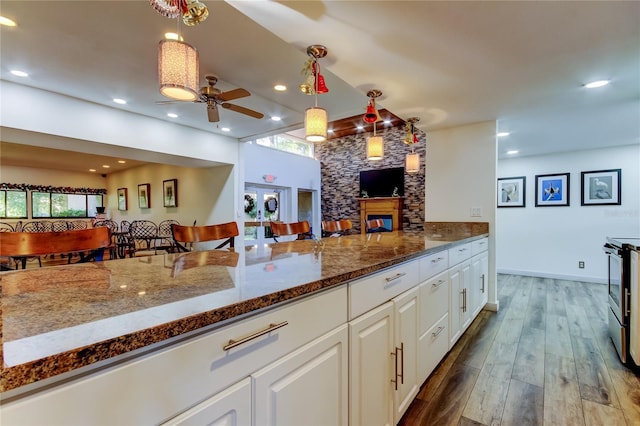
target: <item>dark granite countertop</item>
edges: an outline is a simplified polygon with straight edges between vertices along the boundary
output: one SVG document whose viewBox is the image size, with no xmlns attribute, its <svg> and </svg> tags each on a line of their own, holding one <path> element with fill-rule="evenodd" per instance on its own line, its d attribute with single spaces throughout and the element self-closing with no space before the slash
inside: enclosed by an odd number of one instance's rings
<svg viewBox="0 0 640 426">
<path fill-rule="evenodd" d="M 452 245 L 486 236 L 487 228 L 429 228 L 423 233 L 396 232 L 325 238 L 318 242 L 307 240 L 238 248 L 236 252 L 222 250 L 164 255 L 0 273 L 2 330 L 0 391 L 4 392 L 117 357 L 202 328 L 225 324 L 228 320 L 331 287 Z"/>
</svg>

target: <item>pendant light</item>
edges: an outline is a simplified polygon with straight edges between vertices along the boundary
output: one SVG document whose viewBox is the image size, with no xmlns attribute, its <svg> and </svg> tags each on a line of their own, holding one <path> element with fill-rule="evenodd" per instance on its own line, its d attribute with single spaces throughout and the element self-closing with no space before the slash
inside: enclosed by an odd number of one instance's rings
<svg viewBox="0 0 640 426">
<path fill-rule="evenodd" d="M 419 154 L 414 151 L 414 145 L 418 143 L 418 139 L 415 133 L 415 128 L 414 124 L 420 120 L 420 119 L 416 117 L 412 117 L 407 120 L 406 126 L 407 132 L 404 139 L 404 143 L 410 146 L 411 152 L 406 155 L 405 164 L 405 169 L 407 173 L 416 173 L 420 171 L 420 158 Z"/>
<path fill-rule="evenodd" d="M 373 123 L 373 135 L 367 139 L 367 160 L 376 161 L 383 159 L 384 149 L 384 142 L 382 136 L 377 136 L 376 133 L 377 122 L 379 118 L 378 112 L 375 105 L 375 99 L 383 94 L 380 90 L 373 89 L 368 92 L 369 101 L 366 112 L 363 117 L 364 122 Z"/>
<path fill-rule="evenodd" d="M 327 113 L 325 109 L 318 107 L 317 96 L 320 88 L 319 83 L 322 79 L 322 93 L 329 92 L 324 83 L 324 79 L 320 74 L 320 69 L 317 60 L 326 56 L 327 52 L 327 47 L 320 45 L 312 45 L 307 48 L 307 53 L 311 58 L 311 67 L 314 78 L 314 83 L 313 92 L 315 100 L 315 104 L 313 108 L 308 108 L 305 113 L 305 139 L 310 142 L 322 142 L 326 140 L 327 136 Z"/>
<path fill-rule="evenodd" d="M 192 46 L 180 40 L 172 40 L 166 39 L 159 42 L 158 57 L 158 75 L 159 79 L 160 93 L 165 96 L 172 99 L 184 101 L 193 101 L 198 98 L 199 64 L 199 56 L 197 50 Z"/>
</svg>

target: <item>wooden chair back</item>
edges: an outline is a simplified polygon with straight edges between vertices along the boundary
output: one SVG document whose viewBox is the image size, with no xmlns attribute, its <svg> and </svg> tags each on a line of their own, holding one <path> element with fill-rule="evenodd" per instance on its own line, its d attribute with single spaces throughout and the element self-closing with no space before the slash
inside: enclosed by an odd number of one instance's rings
<svg viewBox="0 0 640 426">
<path fill-rule="evenodd" d="M 215 241 L 225 239 L 222 243 L 218 245 L 215 249 L 221 248 L 228 244 L 230 248 L 235 248 L 235 237 L 239 235 L 239 231 L 236 222 L 228 222 L 228 223 L 200 226 L 190 226 L 175 224 L 170 225 L 174 242 L 179 251 L 190 251 L 187 246 L 197 242 Z"/>
<path fill-rule="evenodd" d="M 277 242 L 277 237 L 289 235 L 297 235 L 297 239 L 304 239 L 313 238 L 310 227 L 308 221 L 301 221 L 299 222 L 288 223 L 278 222 L 270 222 L 270 225 L 274 240 Z"/>
<path fill-rule="evenodd" d="M 366 228 L 367 232 L 381 232 L 384 227 L 384 220 L 382 219 L 373 219 L 371 220 L 367 220 L 366 223 Z"/>
<path fill-rule="evenodd" d="M 108 228 L 104 227 L 75 230 L 57 232 L 0 232 L 0 256 L 19 257 L 39 256 L 49 254 L 68 253 L 95 250 L 102 250 L 111 244 L 110 232 Z"/>
<path fill-rule="evenodd" d="M 334 221 L 322 221 L 322 228 L 323 232 L 327 235 L 338 234 L 343 235 L 353 228 L 351 220 L 345 219 Z"/>
</svg>

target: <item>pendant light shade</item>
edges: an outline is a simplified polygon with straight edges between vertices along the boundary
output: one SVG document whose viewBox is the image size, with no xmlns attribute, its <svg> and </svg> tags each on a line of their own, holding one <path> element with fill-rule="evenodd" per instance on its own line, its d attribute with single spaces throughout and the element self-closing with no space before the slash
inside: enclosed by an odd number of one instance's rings
<svg viewBox="0 0 640 426">
<path fill-rule="evenodd" d="M 384 149 L 383 136 L 370 136 L 367 141 L 367 159 L 375 161 L 383 158 Z"/>
<path fill-rule="evenodd" d="M 415 173 L 419 172 L 420 168 L 420 155 L 417 153 L 412 152 L 406 155 L 406 161 L 405 168 L 407 173 Z"/>
<path fill-rule="evenodd" d="M 326 140 L 327 136 L 327 113 L 325 109 L 317 107 L 307 108 L 305 115 L 305 139 L 310 142 L 322 142 Z"/>
<path fill-rule="evenodd" d="M 158 72 L 160 89 L 160 93 L 169 98 L 184 101 L 193 101 L 198 98 L 199 62 L 198 51 L 192 46 L 179 40 L 165 40 L 159 42 L 158 57 Z"/>
</svg>

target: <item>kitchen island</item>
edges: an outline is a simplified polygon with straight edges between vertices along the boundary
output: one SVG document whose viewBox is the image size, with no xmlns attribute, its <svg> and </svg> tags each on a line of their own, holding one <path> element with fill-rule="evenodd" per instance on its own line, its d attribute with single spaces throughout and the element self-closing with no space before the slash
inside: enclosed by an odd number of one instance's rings
<svg viewBox="0 0 640 426">
<path fill-rule="evenodd" d="M 301 309 L 293 315 L 307 316 L 308 323 L 291 349 L 307 344 L 314 335 L 315 326 L 319 335 L 346 324 L 348 313 L 346 284 L 363 278 L 487 236 L 486 223 L 472 226 L 451 226 L 434 228 L 422 233 L 395 232 L 277 243 L 259 247 L 245 247 L 233 252 L 223 250 L 154 256 L 4 273 L 0 274 L 2 289 L 2 368 L 0 381 L 3 405 L 20 404 L 75 381 L 91 380 L 109 369 L 150 358 L 172 346 L 220 329 L 235 327 L 280 310 Z M 315 296 L 327 308 L 315 313 L 309 304 Z M 265 341 L 278 337 L 273 326 L 265 332 Z M 230 356 L 228 348 L 225 361 L 241 354 L 243 348 Z M 225 337 L 227 348 L 238 343 Z M 268 325 L 296 328 L 283 322 Z"/>
</svg>

